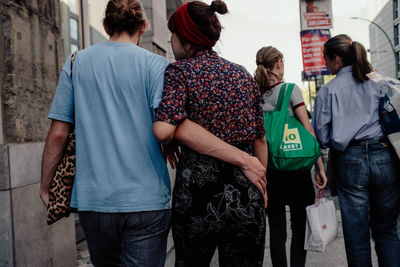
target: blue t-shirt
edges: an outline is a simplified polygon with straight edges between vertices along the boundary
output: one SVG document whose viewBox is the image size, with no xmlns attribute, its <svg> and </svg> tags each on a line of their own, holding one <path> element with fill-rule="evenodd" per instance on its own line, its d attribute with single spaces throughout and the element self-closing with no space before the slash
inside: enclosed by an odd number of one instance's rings
<svg viewBox="0 0 400 267">
<path fill-rule="evenodd" d="M 158 143 L 152 133 L 152 124 L 154 120 L 154 109 L 158 107 L 163 89 L 164 71 L 168 63 L 163 57 L 151 53 L 133 44 L 121 42 L 104 42 L 78 52 L 73 64 L 72 82 L 70 78 L 70 56 L 64 64 L 49 115 L 51 119 L 75 123 L 76 141 L 76 173 L 71 205 L 81 211 L 114 212 L 130 212 L 169 209 L 171 192 L 169 174 Z"/>
</svg>

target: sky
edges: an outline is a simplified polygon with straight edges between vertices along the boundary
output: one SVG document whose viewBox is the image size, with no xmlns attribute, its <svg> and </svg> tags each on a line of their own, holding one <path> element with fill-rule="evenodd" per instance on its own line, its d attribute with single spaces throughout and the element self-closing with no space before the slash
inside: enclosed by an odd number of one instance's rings
<svg viewBox="0 0 400 267">
<path fill-rule="evenodd" d="M 285 75 L 284 80 L 294 82 L 299 85 L 303 85 L 301 78 L 302 64 L 302 59 L 300 37 L 300 25 L 299 0 L 281 0 L 277 1 L 271 0 L 224 0 L 230 13 L 219 16 L 221 23 L 224 28 L 221 34 L 220 42 L 217 43 L 215 50 L 220 52 L 221 56 L 229 60 L 242 65 L 246 67 L 249 72 L 253 75 L 256 68 L 255 59 L 256 52 L 262 47 L 271 45 L 277 48 L 284 54 L 285 61 Z M 331 35 L 334 36 L 338 34 L 347 34 L 355 41 L 362 43 L 368 49 L 369 47 L 369 23 L 365 21 L 350 19 L 352 17 L 360 17 L 373 20 L 379 12 L 383 6 L 391 0 L 332 0 L 333 26 L 331 30 Z M 209 4 L 213 1 L 205 0 L 205 2 Z"/>
</svg>

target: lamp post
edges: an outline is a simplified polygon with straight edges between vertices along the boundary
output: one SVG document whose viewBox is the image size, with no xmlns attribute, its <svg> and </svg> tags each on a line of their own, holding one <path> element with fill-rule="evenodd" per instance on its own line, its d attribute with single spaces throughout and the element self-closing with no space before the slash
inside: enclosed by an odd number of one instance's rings
<svg viewBox="0 0 400 267">
<path fill-rule="evenodd" d="M 378 24 L 368 19 L 357 17 L 351 17 L 351 19 L 357 19 L 367 21 L 376 26 L 380 30 L 382 31 L 390 45 L 393 53 L 395 65 L 395 78 L 398 79 L 399 79 L 398 71 L 398 64 L 396 56 L 396 52 L 392 42 L 390 38 L 383 28 Z"/>
</svg>

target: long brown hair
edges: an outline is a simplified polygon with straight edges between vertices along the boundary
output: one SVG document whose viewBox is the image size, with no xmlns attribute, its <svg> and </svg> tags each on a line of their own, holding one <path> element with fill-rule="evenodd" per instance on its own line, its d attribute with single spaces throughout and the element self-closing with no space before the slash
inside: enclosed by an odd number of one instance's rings
<svg viewBox="0 0 400 267">
<path fill-rule="evenodd" d="M 348 36 L 344 34 L 340 34 L 328 40 L 324 45 L 324 55 L 330 59 L 333 60 L 336 56 L 340 57 L 343 63 L 343 66 L 352 66 L 352 73 L 354 78 L 359 82 L 363 82 L 369 79 L 366 75 L 372 71 L 372 65 L 368 62 L 366 50 L 362 44 L 358 42 L 354 41 Z"/>
<path fill-rule="evenodd" d="M 275 63 L 283 59 L 283 55 L 277 48 L 270 46 L 259 49 L 256 55 L 256 60 L 257 68 L 255 72 L 255 79 L 260 89 L 261 95 L 263 95 L 267 90 L 271 89 L 271 85 L 276 82 L 278 78 L 276 74 L 272 72 Z"/>
<path fill-rule="evenodd" d="M 112 36 L 114 33 L 119 34 L 126 31 L 129 35 L 134 35 L 144 23 L 148 28 L 148 23 L 147 18 L 142 5 L 139 0 L 110 0 L 107 5 L 105 12 L 105 16 L 103 20 L 103 24 L 106 31 L 109 36 Z"/>
<path fill-rule="evenodd" d="M 199 30 L 205 35 L 212 40 L 217 41 L 219 40 L 222 27 L 220 23 L 218 18 L 215 13 L 216 12 L 220 14 L 226 14 L 228 10 L 225 2 L 218 0 L 211 2 L 211 5 L 198 1 L 193 1 L 188 3 L 187 10 L 190 17 L 196 25 Z M 186 52 L 185 58 L 189 58 L 193 56 L 198 52 L 203 50 L 207 50 L 210 48 L 200 46 L 182 38 L 179 34 L 176 27 L 175 22 L 174 12 L 170 17 L 168 21 L 168 28 L 172 33 L 176 33 L 178 35 L 179 39 L 183 45 L 189 43 L 191 48 Z"/>
</svg>

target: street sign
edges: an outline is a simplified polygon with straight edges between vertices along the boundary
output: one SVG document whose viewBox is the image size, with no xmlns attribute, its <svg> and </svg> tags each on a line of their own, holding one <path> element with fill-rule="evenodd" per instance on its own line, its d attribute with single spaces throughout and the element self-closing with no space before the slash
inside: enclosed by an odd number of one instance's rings
<svg viewBox="0 0 400 267">
<path fill-rule="evenodd" d="M 331 0 L 300 0 L 300 11 L 301 29 L 302 31 L 306 30 L 319 29 L 328 29 L 332 28 L 332 7 Z"/>
<path fill-rule="evenodd" d="M 331 37 L 329 30 L 305 30 L 300 33 L 301 38 L 301 42 L 303 65 L 303 78 L 320 75 L 326 75 L 330 73 L 326 66 L 323 56 L 323 46 L 326 41 Z"/>
</svg>

